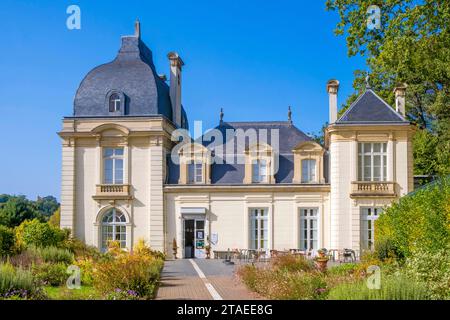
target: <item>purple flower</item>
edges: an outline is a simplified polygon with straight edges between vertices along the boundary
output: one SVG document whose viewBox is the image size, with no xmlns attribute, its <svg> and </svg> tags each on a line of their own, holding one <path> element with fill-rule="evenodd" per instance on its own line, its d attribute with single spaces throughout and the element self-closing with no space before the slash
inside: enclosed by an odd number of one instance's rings
<svg viewBox="0 0 450 320">
<path fill-rule="evenodd" d="M 136 292 L 132 290 L 128 290 L 128 294 L 133 296 L 137 296 L 137 293 Z"/>
</svg>

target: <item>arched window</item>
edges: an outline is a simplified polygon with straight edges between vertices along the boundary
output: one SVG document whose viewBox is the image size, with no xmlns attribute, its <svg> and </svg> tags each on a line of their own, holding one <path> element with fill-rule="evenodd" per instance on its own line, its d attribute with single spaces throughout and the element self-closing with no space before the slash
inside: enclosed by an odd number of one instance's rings
<svg viewBox="0 0 450 320">
<path fill-rule="evenodd" d="M 110 95 L 109 100 L 109 112 L 115 112 L 120 111 L 121 100 L 119 94 L 115 93 L 114 93 Z"/>
<path fill-rule="evenodd" d="M 101 227 L 102 229 L 101 235 L 102 237 L 101 241 L 103 250 L 106 250 L 110 241 L 119 241 L 121 249 L 126 247 L 126 218 L 124 214 L 117 209 L 113 208 L 106 212 L 102 219 Z"/>
</svg>

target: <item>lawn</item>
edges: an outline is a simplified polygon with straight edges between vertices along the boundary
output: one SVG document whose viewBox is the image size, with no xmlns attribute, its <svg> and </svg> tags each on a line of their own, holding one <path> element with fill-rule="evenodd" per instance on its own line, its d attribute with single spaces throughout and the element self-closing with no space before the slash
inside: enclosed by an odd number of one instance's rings
<svg viewBox="0 0 450 320">
<path fill-rule="evenodd" d="M 44 289 L 47 295 L 50 300 L 101 300 L 101 295 L 91 286 L 83 286 L 79 289 L 70 289 L 65 286 L 55 287 L 50 286 L 46 286 Z"/>
</svg>

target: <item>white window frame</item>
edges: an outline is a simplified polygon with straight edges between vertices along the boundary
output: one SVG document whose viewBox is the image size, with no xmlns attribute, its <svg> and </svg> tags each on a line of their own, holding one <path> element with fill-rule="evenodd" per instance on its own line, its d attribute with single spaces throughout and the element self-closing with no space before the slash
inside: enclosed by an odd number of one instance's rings
<svg viewBox="0 0 450 320">
<path fill-rule="evenodd" d="M 103 164 L 103 176 L 102 180 L 104 184 L 124 184 L 124 180 L 125 174 L 124 175 L 125 165 L 125 149 L 123 148 L 111 147 L 104 147 L 102 153 L 103 161 L 102 166 Z M 106 161 L 108 160 L 112 160 L 112 180 L 107 182 L 106 165 Z M 117 179 L 116 176 L 116 171 L 119 170 L 117 164 L 119 159 L 120 160 L 122 161 L 122 168 L 121 166 L 122 175 L 121 179 Z M 106 156 L 107 149 L 108 150 L 112 150 L 112 155 L 108 156 Z M 122 154 L 116 154 L 117 149 L 118 150 L 122 150 Z"/>
<path fill-rule="evenodd" d="M 302 174 L 301 179 L 301 183 L 312 183 L 317 181 L 316 175 L 317 163 L 316 159 L 302 159 L 301 162 Z M 307 162 L 306 168 L 307 166 L 306 170 L 304 170 L 304 166 L 302 165 Z M 312 163 L 314 164 L 312 167 Z"/>
<path fill-rule="evenodd" d="M 269 161 L 266 159 L 257 158 L 259 159 L 253 159 L 252 162 L 252 183 L 267 183 L 268 181 L 268 165 Z"/>
<path fill-rule="evenodd" d="M 249 214 L 249 230 L 250 234 L 249 239 L 250 243 L 249 248 L 255 250 L 262 250 L 267 251 L 270 247 L 270 237 L 269 214 L 269 210 L 266 208 L 251 208 Z M 262 222 L 261 224 L 262 219 L 264 222 L 264 228 L 261 228 Z M 267 238 L 261 235 L 261 233 L 267 235 Z M 261 243 L 265 244 L 261 247 Z M 255 237 L 255 231 L 257 232 Z"/>
<path fill-rule="evenodd" d="M 116 112 L 120 111 L 121 105 L 121 99 L 119 95 L 120 94 L 113 93 L 110 97 L 110 104 L 112 101 L 113 105 L 113 110 L 110 110 L 110 112 Z M 114 98 L 114 95 L 117 95 L 117 98 Z"/>
<path fill-rule="evenodd" d="M 113 208 L 107 211 L 106 211 L 102 218 L 100 225 L 100 229 L 101 239 L 100 243 L 101 245 L 101 250 L 105 251 L 108 249 L 108 245 L 107 241 L 119 241 L 121 248 L 127 248 L 127 240 L 128 240 L 126 216 L 122 211 Z M 107 215 L 112 214 L 112 221 L 108 222 L 103 221 Z M 105 236 L 108 236 L 110 234 L 112 239 L 105 239 Z M 107 228 L 111 228 L 111 232 L 107 229 Z M 116 228 L 120 228 L 118 233 Z M 116 221 L 117 218 L 122 221 Z M 116 239 L 118 235 L 120 239 Z"/>
<path fill-rule="evenodd" d="M 315 251 L 319 249 L 321 245 L 321 225 L 320 212 L 318 207 L 302 207 L 298 209 L 299 221 L 299 248 L 302 250 L 311 251 L 309 250 Z M 311 221 L 316 220 L 316 228 L 311 228 Z M 311 237 L 311 231 L 316 231 L 316 239 Z M 311 241 L 316 241 L 316 248 L 311 247 Z M 305 240 L 303 235 L 305 230 L 304 225 L 306 220 L 306 238 Z M 302 214 L 306 210 L 307 214 L 306 216 Z M 307 243 L 304 247 L 304 242 L 306 239 Z M 314 211 L 315 215 L 310 214 Z"/>
<path fill-rule="evenodd" d="M 191 184 L 199 184 L 203 183 L 204 179 L 203 178 L 204 171 L 203 164 L 201 161 L 197 160 L 193 160 L 192 162 L 188 163 L 187 167 L 188 183 Z M 191 178 L 191 172 L 190 167 L 193 166 L 193 170 L 192 171 L 193 175 Z"/>
<path fill-rule="evenodd" d="M 361 239 L 361 248 L 367 250 L 372 250 L 374 247 L 375 239 L 374 234 L 375 236 L 375 222 L 379 217 L 382 212 L 382 207 L 361 207 L 361 225 L 360 229 Z M 363 225 L 366 224 L 366 227 Z"/>
<path fill-rule="evenodd" d="M 387 181 L 387 164 L 388 160 L 387 149 L 387 142 L 358 142 L 358 181 Z M 380 156 L 380 174 L 379 179 L 375 179 L 374 172 L 374 159 L 376 156 Z M 368 177 L 365 176 L 365 157 L 370 155 L 370 176 Z M 380 151 L 375 153 L 374 149 L 374 145 L 380 145 Z M 365 151 L 369 148 L 369 151 Z"/>
</svg>

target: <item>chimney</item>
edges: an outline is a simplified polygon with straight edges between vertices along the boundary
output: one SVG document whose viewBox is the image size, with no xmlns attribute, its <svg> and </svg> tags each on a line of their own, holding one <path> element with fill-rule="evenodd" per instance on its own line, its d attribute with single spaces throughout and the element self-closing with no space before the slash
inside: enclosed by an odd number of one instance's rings
<svg viewBox="0 0 450 320">
<path fill-rule="evenodd" d="M 337 95 L 339 87 L 339 80 L 328 80 L 326 88 L 329 95 L 329 124 L 332 124 L 336 122 L 337 118 Z"/>
<path fill-rule="evenodd" d="M 182 116 L 181 107 L 181 71 L 184 64 L 182 60 L 176 52 L 171 52 L 167 55 L 170 62 L 170 97 L 172 106 L 173 114 L 172 121 L 179 127 L 181 127 L 181 120 Z"/>
<path fill-rule="evenodd" d="M 395 99 L 396 111 L 403 116 L 405 116 L 406 112 L 405 103 L 406 90 L 407 86 L 406 84 L 401 84 L 394 89 Z"/>
<path fill-rule="evenodd" d="M 135 24 L 135 37 L 139 38 L 139 40 L 141 36 L 140 23 L 138 19 L 136 19 Z"/>
</svg>

